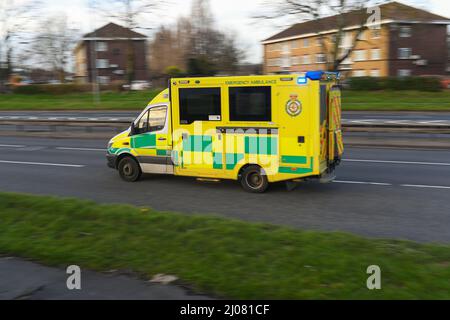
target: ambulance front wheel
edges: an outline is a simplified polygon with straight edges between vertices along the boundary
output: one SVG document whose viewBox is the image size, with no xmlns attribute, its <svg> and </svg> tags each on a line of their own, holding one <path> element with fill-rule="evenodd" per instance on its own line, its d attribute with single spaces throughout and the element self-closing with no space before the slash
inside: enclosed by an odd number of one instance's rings
<svg viewBox="0 0 450 320">
<path fill-rule="evenodd" d="M 240 181 L 242 186 L 246 191 L 254 193 L 263 193 L 268 189 L 269 183 L 267 177 L 261 167 L 255 165 L 251 165 L 243 170 L 240 177 Z"/>
<path fill-rule="evenodd" d="M 139 180 L 141 176 L 142 173 L 139 164 L 136 160 L 131 157 L 126 157 L 122 159 L 121 159 L 118 165 L 118 170 L 121 177 L 124 181 L 131 182 L 135 182 Z"/>
</svg>

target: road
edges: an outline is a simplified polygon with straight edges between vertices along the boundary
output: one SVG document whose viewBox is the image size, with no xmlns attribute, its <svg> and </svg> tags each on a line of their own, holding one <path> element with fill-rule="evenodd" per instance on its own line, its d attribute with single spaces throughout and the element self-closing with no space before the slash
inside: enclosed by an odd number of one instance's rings
<svg viewBox="0 0 450 320">
<path fill-rule="evenodd" d="M 189 213 L 214 214 L 249 221 L 266 222 L 308 230 L 339 230 L 372 237 L 407 239 L 423 242 L 450 242 L 450 151 L 348 148 L 343 165 L 338 170 L 338 180 L 334 183 L 326 185 L 310 182 L 302 184 L 297 190 L 288 193 L 283 184 L 274 184 L 267 194 L 260 195 L 248 194 L 235 182 L 208 183 L 198 182 L 193 179 L 168 176 L 149 176 L 140 182 L 132 184 L 122 182 L 117 173 L 105 166 L 105 141 L 95 140 L 76 140 L 0 137 L 0 191 L 32 193 L 79 197 L 109 203 L 128 203 L 140 206 L 149 206 L 159 210 Z"/>
</svg>

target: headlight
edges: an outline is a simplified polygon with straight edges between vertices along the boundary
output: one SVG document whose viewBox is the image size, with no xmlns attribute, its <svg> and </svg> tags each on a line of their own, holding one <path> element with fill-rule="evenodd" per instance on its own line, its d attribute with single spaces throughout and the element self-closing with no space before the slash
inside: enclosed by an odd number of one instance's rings
<svg viewBox="0 0 450 320">
<path fill-rule="evenodd" d="M 113 143 L 111 140 L 108 144 L 107 148 L 108 150 L 111 149 L 111 148 L 113 144 Z"/>
</svg>

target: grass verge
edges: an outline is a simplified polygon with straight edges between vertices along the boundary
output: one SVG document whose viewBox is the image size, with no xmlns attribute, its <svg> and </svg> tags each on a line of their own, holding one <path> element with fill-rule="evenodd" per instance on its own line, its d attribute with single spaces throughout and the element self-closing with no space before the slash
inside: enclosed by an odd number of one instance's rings
<svg viewBox="0 0 450 320">
<path fill-rule="evenodd" d="M 0 110 L 142 110 L 153 98 L 160 90 L 151 90 L 153 91 L 118 93 L 109 92 L 101 94 L 101 102 L 95 105 L 91 93 L 86 93 L 62 95 L 46 95 L 42 94 L 30 95 L 17 94 L 7 95 L 0 95 Z M 450 90 L 439 92 L 397 91 L 351 91 L 345 90 L 343 93 L 343 109 L 348 111 L 353 110 L 369 111 L 373 110 L 390 111 L 450 111 Z"/>
<path fill-rule="evenodd" d="M 93 97 L 91 93 L 81 93 L 61 95 L 33 94 L 28 95 L 22 94 L 16 94 L 0 95 L 0 110 L 141 110 L 162 90 L 157 89 L 150 91 L 128 92 L 119 93 L 115 92 L 102 92 L 100 96 L 100 103 L 94 103 Z"/>
<path fill-rule="evenodd" d="M 0 253 L 30 258 L 49 265 L 65 266 L 72 264 L 98 271 L 114 269 L 132 270 L 147 278 L 159 273 L 176 275 L 195 289 L 220 297 L 256 299 L 450 299 L 450 247 L 443 245 L 420 244 L 403 241 L 367 239 L 349 234 L 329 232 L 308 232 L 264 224 L 249 223 L 210 216 L 191 216 L 173 213 L 163 213 L 144 208 L 121 205 L 101 205 L 88 201 L 16 194 L 0 193 Z M 382 272 L 382 290 L 369 291 L 366 287 L 366 268 L 371 265 L 380 265 Z"/>
</svg>

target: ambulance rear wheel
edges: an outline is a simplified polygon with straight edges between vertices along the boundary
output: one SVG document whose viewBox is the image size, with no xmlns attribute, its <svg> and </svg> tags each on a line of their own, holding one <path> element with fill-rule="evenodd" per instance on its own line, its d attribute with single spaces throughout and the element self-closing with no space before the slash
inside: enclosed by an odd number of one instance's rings
<svg viewBox="0 0 450 320">
<path fill-rule="evenodd" d="M 124 181 L 131 182 L 135 182 L 139 180 L 140 178 L 142 173 L 138 162 L 134 159 L 130 157 L 126 157 L 122 159 L 121 159 L 118 165 L 118 170 L 121 177 Z"/>
<path fill-rule="evenodd" d="M 259 166 L 253 165 L 244 169 L 241 175 L 240 181 L 242 186 L 246 191 L 254 193 L 263 193 L 268 189 L 269 183 L 267 177 L 262 169 Z"/>
</svg>

